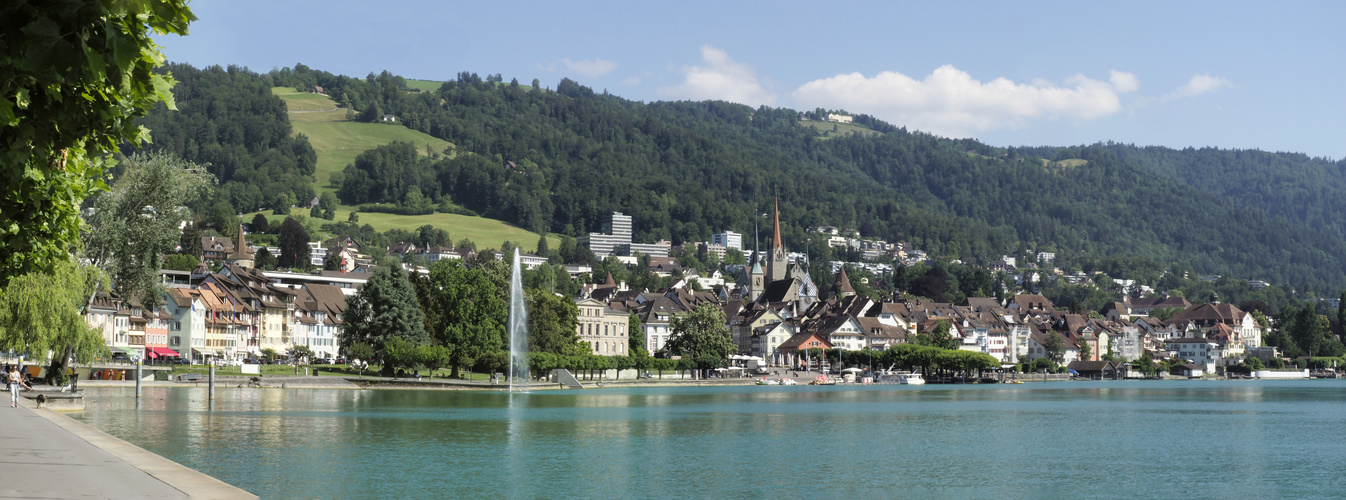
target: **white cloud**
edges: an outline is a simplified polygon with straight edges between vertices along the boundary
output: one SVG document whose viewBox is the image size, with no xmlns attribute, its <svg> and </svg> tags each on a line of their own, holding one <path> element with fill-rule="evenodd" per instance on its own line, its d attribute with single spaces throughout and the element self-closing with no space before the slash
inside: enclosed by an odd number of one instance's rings
<svg viewBox="0 0 1346 500">
<path fill-rule="evenodd" d="M 681 85 L 660 88 L 658 92 L 672 99 L 701 100 L 721 100 L 753 106 L 764 105 L 775 105 L 777 96 L 763 86 L 750 66 L 732 60 L 725 51 L 708 45 L 700 47 L 704 66 L 690 66 L 682 68 L 685 78 Z"/>
<path fill-rule="evenodd" d="M 1187 84 L 1181 87 L 1174 92 L 1164 96 L 1164 100 L 1169 100 L 1184 97 L 1188 97 L 1218 90 L 1225 87 L 1232 87 L 1233 83 L 1227 79 L 1206 73 L 1192 76 Z"/>
<path fill-rule="evenodd" d="M 976 132 L 1004 128 L 1022 128 L 1031 118 L 1091 120 L 1111 115 L 1122 109 L 1118 95 L 1139 89 L 1139 81 L 1132 73 L 1112 71 L 1108 82 L 1077 75 L 1067 78 L 1065 87 L 1043 80 L 1036 80 L 1030 83 L 1016 83 L 1003 77 L 982 83 L 949 64 L 937 69 L 920 81 L 897 72 L 883 72 L 869 79 L 858 72 L 807 82 L 792 93 L 795 103 L 802 108 L 822 107 L 871 114 L 896 124 L 951 137 L 966 137 Z"/>
<path fill-rule="evenodd" d="M 613 71 L 618 67 L 617 63 L 598 58 L 591 60 L 587 59 L 578 61 L 572 61 L 565 57 L 562 62 L 567 69 L 583 76 L 592 78 L 601 76 Z"/>
</svg>

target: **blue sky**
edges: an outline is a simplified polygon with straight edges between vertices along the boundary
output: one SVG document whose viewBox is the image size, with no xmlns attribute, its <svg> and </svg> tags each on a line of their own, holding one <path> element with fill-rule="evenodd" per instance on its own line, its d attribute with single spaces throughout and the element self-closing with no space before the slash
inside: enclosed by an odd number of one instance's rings
<svg viewBox="0 0 1346 500">
<path fill-rule="evenodd" d="M 553 87 L 563 77 L 633 100 L 712 99 L 799 109 L 829 108 L 874 115 L 892 123 L 951 137 L 975 137 L 993 145 L 1071 145 L 1110 140 L 1145 145 L 1244 148 L 1298 152 L 1337 159 L 1346 156 L 1346 96 L 1346 33 L 1338 25 L 1346 16 L 1346 2 L 868 2 L 576 2 L 294 1 L 214 0 L 190 4 L 199 20 L 191 25 L 189 37 L 158 37 L 169 59 L 198 66 L 238 64 L 260 72 L 301 62 L 316 69 L 356 76 L 384 70 L 410 78 L 445 80 L 464 70 Z"/>
</svg>

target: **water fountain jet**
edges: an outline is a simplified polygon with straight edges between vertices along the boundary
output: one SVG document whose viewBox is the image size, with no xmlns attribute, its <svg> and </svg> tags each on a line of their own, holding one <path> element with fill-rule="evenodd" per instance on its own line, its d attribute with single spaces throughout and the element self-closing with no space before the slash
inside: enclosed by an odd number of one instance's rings
<svg viewBox="0 0 1346 500">
<path fill-rule="evenodd" d="M 526 389 L 526 382 L 530 379 L 529 374 L 527 316 L 521 281 L 520 253 L 516 247 L 513 257 L 509 303 L 508 327 L 510 352 L 509 361 L 509 390 L 513 393 L 515 381 L 518 380 L 521 386 Z"/>
</svg>

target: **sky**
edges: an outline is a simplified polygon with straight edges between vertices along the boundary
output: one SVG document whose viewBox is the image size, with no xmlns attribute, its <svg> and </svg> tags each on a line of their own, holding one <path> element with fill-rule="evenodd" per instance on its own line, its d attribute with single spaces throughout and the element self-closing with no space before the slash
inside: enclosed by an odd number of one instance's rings
<svg viewBox="0 0 1346 500">
<path fill-rule="evenodd" d="M 1346 157 L 1346 54 L 1346 32 L 1338 25 L 1346 16 L 1346 2 L 966 2 L 837 1 L 519 2 L 208 0 L 189 4 L 199 20 L 191 24 L 189 36 L 156 36 L 169 60 L 198 66 L 238 64 L 259 72 L 297 64 L 354 77 L 384 71 L 414 79 L 448 80 L 465 71 L 554 87 L 563 77 L 631 100 L 720 100 L 801 110 L 824 109 L 869 114 L 893 124 L 949 137 L 973 137 L 995 146 L 1069 146 L 1103 141 L 1175 147 L 1212 147 L 1296 152 L 1335 160 Z"/>
</svg>

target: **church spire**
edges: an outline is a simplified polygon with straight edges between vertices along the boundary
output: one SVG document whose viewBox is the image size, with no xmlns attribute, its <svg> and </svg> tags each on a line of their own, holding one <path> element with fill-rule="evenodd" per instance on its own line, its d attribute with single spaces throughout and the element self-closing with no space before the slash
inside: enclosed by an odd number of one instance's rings
<svg viewBox="0 0 1346 500">
<path fill-rule="evenodd" d="M 774 233 L 772 250 L 774 251 L 779 248 L 783 248 L 781 237 L 779 202 L 777 197 L 775 201 L 774 222 L 773 227 Z"/>
</svg>

